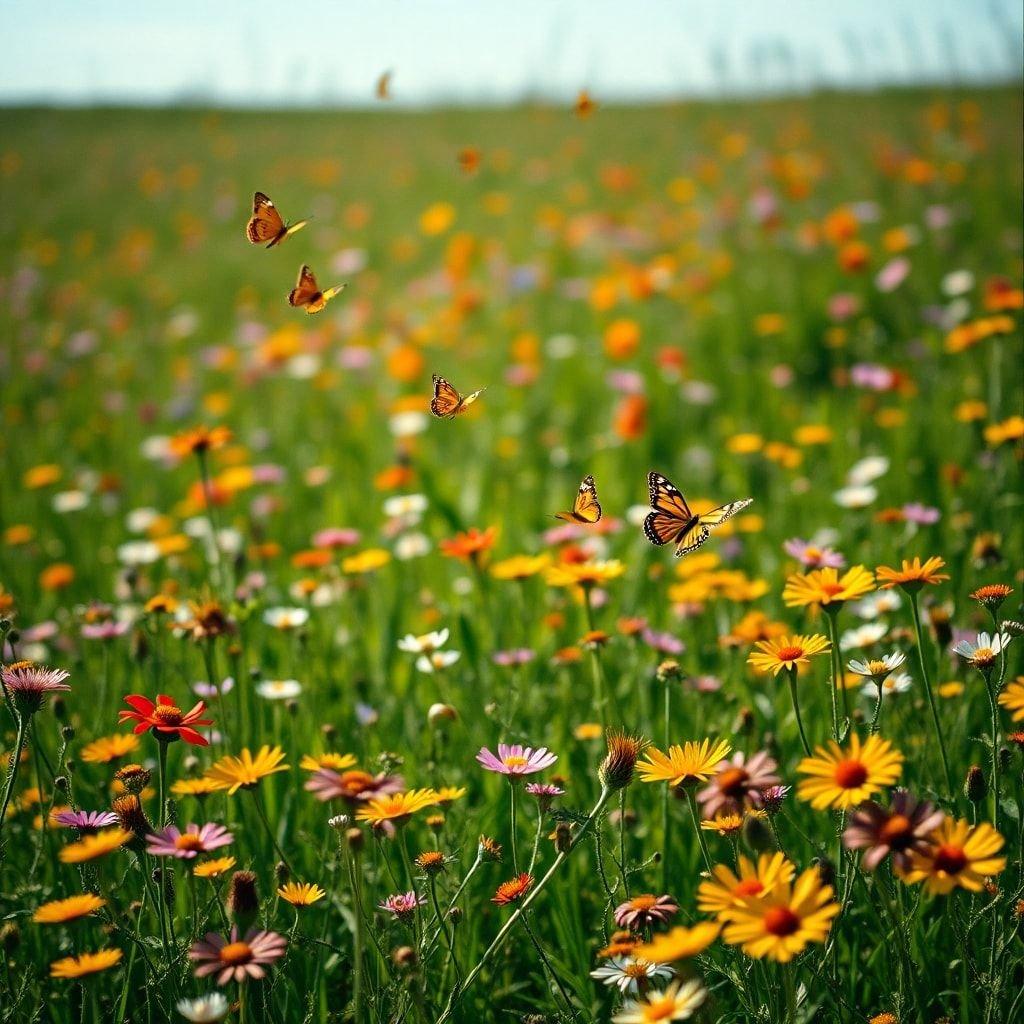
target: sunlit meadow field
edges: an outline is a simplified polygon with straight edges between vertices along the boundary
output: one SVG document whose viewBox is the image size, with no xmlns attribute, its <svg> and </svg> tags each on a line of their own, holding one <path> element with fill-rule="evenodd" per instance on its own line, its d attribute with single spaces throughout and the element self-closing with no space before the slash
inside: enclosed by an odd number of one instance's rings
<svg viewBox="0 0 1024 1024">
<path fill-rule="evenodd" d="M 1024 1021 L 1021 619 L 1022 349 L 1021 101 L 1017 89 L 655 107 L 404 113 L 5 110 L 0 115 L 0 454 L 0 609 L 4 634 L 0 835 L 0 1020 L 5 1022 L 650 1021 L 920 1024 Z M 754 500 L 680 560 L 644 537 L 649 470 L 671 479 L 696 512 L 749 497 Z M 305 227 L 268 251 L 244 236 L 256 189 Z M 301 263 L 344 291 L 313 317 L 285 301 Z M 432 373 L 481 398 L 450 422 L 429 416 Z M 604 514 L 594 527 L 555 520 L 591 473 Z"/>
</svg>

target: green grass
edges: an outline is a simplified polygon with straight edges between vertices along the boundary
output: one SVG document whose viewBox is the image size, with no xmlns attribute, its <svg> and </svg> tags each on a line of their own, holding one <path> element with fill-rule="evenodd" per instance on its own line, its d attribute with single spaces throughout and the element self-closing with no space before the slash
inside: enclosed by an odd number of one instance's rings
<svg viewBox="0 0 1024 1024">
<path fill-rule="evenodd" d="M 138 858 L 123 850 L 75 869 L 56 858 L 71 830 L 37 826 L 50 805 L 105 810 L 115 766 L 82 762 L 84 744 L 115 733 L 123 695 L 166 693 L 190 707 L 192 682 L 232 674 L 236 689 L 212 709 L 219 735 L 209 749 L 171 745 L 167 782 L 198 775 L 219 756 L 280 743 L 290 765 L 256 790 L 297 879 L 322 884 L 328 898 L 296 914 L 275 896 L 275 854 L 250 793 L 178 799 L 167 820 L 226 823 L 236 840 L 225 852 L 258 875 L 260 924 L 289 938 L 288 957 L 246 988 L 248 1021 L 438 1020 L 456 985 L 444 942 L 422 944 L 414 964 L 396 967 L 390 955 L 418 934 L 372 908 L 408 882 L 398 842 L 369 835 L 353 869 L 369 919 L 358 1004 L 354 992 L 357 911 L 344 838 L 326 823 L 346 806 L 320 803 L 304 790 L 303 754 L 352 753 L 366 771 L 400 771 L 409 787 L 466 786 L 435 831 L 420 811 L 403 831 L 412 855 L 435 846 L 450 858 L 437 889 L 445 906 L 473 865 L 481 833 L 504 845 L 503 864 L 482 863 L 463 890 L 453 946 L 465 976 L 512 913 L 489 900 L 513 873 L 508 784 L 477 766 L 475 752 L 503 741 L 551 747 L 566 794 L 553 805 L 582 819 L 599 798 L 603 740 L 576 738 L 576 727 L 604 718 L 659 745 L 722 736 L 738 751 L 771 750 L 791 791 L 773 826 L 798 871 L 836 853 L 837 818 L 796 798 L 802 750 L 785 678 L 756 675 L 723 637 L 753 608 L 795 633 L 827 632 L 827 621 L 781 601 L 793 563 L 782 542 L 829 528 L 848 565 L 898 565 L 901 558 L 942 556 L 950 580 L 921 594 L 922 606 L 948 608 L 955 630 L 990 629 L 988 614 L 967 596 L 985 582 L 1015 586 L 1000 615 L 1020 619 L 1021 445 L 982 433 L 1022 412 L 1020 312 L 1009 311 L 1013 328 L 952 354 L 936 309 L 972 322 L 985 315 L 985 282 L 1022 279 L 1020 93 L 1011 89 L 600 109 L 586 122 L 557 110 L 398 112 L 0 111 L 0 397 L 3 401 L 0 592 L 17 656 L 68 669 L 72 690 L 34 717 L 0 840 L 0 1021 L 171 1021 L 176 1000 L 212 991 L 184 954 L 198 933 L 222 930 L 222 884 L 190 887 L 191 861 L 175 861 L 174 935 L 166 948 Z M 1021 1012 L 1021 757 L 1002 709 L 998 741 L 1009 746 L 998 815 L 1008 861 L 992 893 L 931 896 L 843 857 L 837 887 L 843 905 L 828 946 L 813 944 L 787 969 L 800 994 L 797 1020 L 855 1023 L 887 1010 L 905 1021 L 1011 1022 Z M 517 925 L 452 1011 L 454 1021 L 571 1020 L 610 1020 L 619 1001 L 589 977 L 623 895 L 618 828 L 602 813 L 532 906 L 531 927 L 560 983 L 553 986 L 526 931 Z M 983 679 L 928 629 L 923 654 L 933 686 L 960 680 L 963 694 L 937 697 L 955 791 L 946 793 L 906 597 L 875 651 L 904 650 L 913 686 L 883 703 L 881 734 L 905 755 L 901 784 L 958 818 L 993 821 L 991 796 L 973 808 L 960 790 L 972 763 L 990 775 L 992 723 Z M 623 561 L 593 619 L 611 642 L 567 666 L 551 660 L 588 631 L 586 611 L 572 590 L 499 580 L 437 549 L 461 529 L 499 527 L 490 565 L 514 554 L 565 551 L 543 539 L 587 472 L 595 476 L 606 518 L 621 526 L 583 543 L 591 555 Z M 648 545 L 635 519 L 655 468 L 697 500 L 755 499 L 752 508 L 705 547 L 754 585 L 741 601 L 710 596 L 682 615 L 669 590 L 694 563 Z M 685 800 L 671 800 L 667 857 L 660 784 L 628 787 L 624 844 L 630 892 L 671 893 L 692 925 L 703 862 Z M 720 941 L 680 969 L 710 989 L 698 1021 L 785 1021 L 785 970 Z M 280 477 L 231 490 L 212 516 L 240 540 L 215 563 L 196 537 L 198 462 L 152 459 L 153 441 L 200 424 L 229 426 L 234 441 L 208 457 L 216 481 L 232 468 L 274 466 Z M 292 563 L 329 526 L 359 529 L 359 549 L 402 550 L 396 534 L 423 534 L 432 550 L 361 577 L 342 570 L 346 550 L 318 569 Z M 181 601 L 219 599 L 236 625 L 208 645 L 175 634 L 143 605 L 160 590 Z M 395 438 L 393 415 L 426 406 L 433 372 L 465 391 L 488 387 L 472 414 Z M 667 733 L 660 653 L 619 629 L 632 616 L 683 641 L 682 678 L 715 676 L 723 686 L 710 694 L 673 679 Z M 242 232 L 256 188 L 309 227 L 270 252 L 248 245 Z M 132 569 L 123 563 L 134 509 L 160 513 L 152 537 L 190 536 L 179 550 Z M 832 736 L 827 655 L 797 684 L 812 746 Z M 418 672 L 397 639 L 446 626 L 461 660 L 437 675 Z M 820 226 L 840 207 L 857 210 L 869 267 L 847 273 Z M 301 262 L 348 289 L 314 318 L 284 300 Z M 842 508 L 833 497 L 856 462 L 873 454 L 890 460 L 868 508 Z M 33 923 L 35 907 L 85 890 L 106 896 L 104 912 L 63 926 Z M 110 946 L 125 950 L 120 965 L 75 982 L 49 978 L 53 960 Z M 907 228 L 909 277 L 891 293 L 875 285 L 897 228 Z M 629 437 L 617 429 L 622 370 L 647 398 L 645 425 Z M 397 531 L 382 507 L 389 496 L 424 494 L 422 521 Z M 858 363 L 896 370 L 900 386 L 878 393 L 849 385 Z M 521 795 L 515 846 L 528 863 L 538 822 L 536 801 Z M 618 319 L 636 324 L 640 345 L 623 359 L 605 350 L 605 331 Z M 310 605 L 308 625 L 286 634 L 263 622 L 266 608 Z M 297 679 L 304 689 L 291 705 L 258 696 L 259 679 Z M 82 623 L 107 616 L 132 623 L 124 637 L 83 639 Z M 453 225 L 427 236 L 419 218 L 434 203 L 452 204 Z M 940 510 L 930 526 L 879 514 L 911 502 Z M 866 737 L 874 701 L 853 689 L 851 728 Z M 751 201 L 768 190 L 778 199 L 779 223 L 758 225 Z M 537 879 L 556 861 L 550 814 L 542 823 Z M 519 669 L 494 664 L 492 654 L 519 647 L 536 653 Z M 829 314 L 830 299 L 848 292 L 859 309 L 841 324 Z M 455 155 L 470 144 L 483 154 L 478 174 L 462 175 Z M 18 715 L 0 713 L 0 750 L 14 751 Z M 734 863 L 734 843 L 705 832 L 715 863 Z M 974 282 L 958 300 L 943 287 L 949 273 L 969 270 Z M 826 444 L 797 444 L 793 432 L 811 424 L 829 428 Z M 69 586 L 47 588 L 44 573 L 62 563 L 74 569 Z M 991 684 L 1021 672 L 1017 639 Z M 133 757 L 156 769 L 157 742 L 146 734 Z M 381 488 L 380 473 L 401 465 L 411 474 L 397 489 Z M 888 913 L 906 915 L 907 969 Z M 363 253 L 363 269 L 334 270 L 343 249 Z M 456 721 L 428 724 L 433 702 L 457 708 Z M 51 464 L 60 479 L 33 488 L 30 470 Z M 987 405 L 977 423 L 954 414 L 967 400 Z M 924 160 L 934 177 L 914 183 L 910 159 Z M 418 917 L 429 941 L 436 915 L 429 902 Z M 309 579 L 320 587 L 311 603 L 295 589 Z M 762 439 L 750 454 L 737 450 L 744 433 Z M 763 314 L 780 314 L 777 331 L 759 329 Z M 422 364 L 396 375 L 400 352 Z M 795 190 L 783 167 L 805 169 Z M 465 272 L 447 273 L 464 246 Z M 860 622 L 846 607 L 839 632 Z"/>
</svg>

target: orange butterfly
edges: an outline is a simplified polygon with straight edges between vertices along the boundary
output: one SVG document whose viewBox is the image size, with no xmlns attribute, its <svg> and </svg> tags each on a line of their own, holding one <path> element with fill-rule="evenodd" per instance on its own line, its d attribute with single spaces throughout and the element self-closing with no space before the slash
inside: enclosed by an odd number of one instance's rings
<svg viewBox="0 0 1024 1024">
<path fill-rule="evenodd" d="M 296 286 L 288 295 L 288 303 L 294 307 L 304 307 L 307 314 L 313 314 L 322 310 L 328 302 L 345 288 L 345 284 L 333 287 L 321 292 L 315 277 L 308 265 L 303 264 L 299 272 Z"/>
<path fill-rule="evenodd" d="M 435 374 L 432 376 L 434 392 L 430 405 L 430 411 L 435 417 L 447 419 L 453 418 L 465 412 L 479 397 L 485 389 L 478 390 L 466 396 L 462 396 L 447 380 Z"/>
<path fill-rule="evenodd" d="M 671 542 L 676 544 L 675 556 L 679 557 L 695 550 L 705 543 L 710 535 L 710 529 L 715 528 L 751 504 L 753 500 L 749 498 L 732 502 L 700 515 L 694 514 L 681 493 L 669 480 L 660 474 L 652 471 L 648 476 L 651 511 L 644 520 L 644 533 L 652 544 L 661 545 Z"/>
<path fill-rule="evenodd" d="M 555 518 L 568 522 L 589 525 L 596 524 L 602 517 L 602 508 L 598 501 L 595 483 L 592 475 L 587 475 L 580 484 L 572 510 L 556 513 Z"/>
<path fill-rule="evenodd" d="M 591 115 L 596 108 L 596 104 L 586 89 L 580 91 L 574 105 L 574 111 L 577 116 L 581 118 L 585 118 Z"/>
<path fill-rule="evenodd" d="M 385 101 L 391 99 L 390 88 L 392 74 L 392 70 L 386 70 L 381 74 L 377 80 L 375 92 L 378 100 Z"/>
<path fill-rule="evenodd" d="M 253 213 L 246 227 L 247 238 L 253 244 L 268 243 L 265 248 L 270 248 L 281 243 L 290 235 L 302 229 L 308 222 L 308 218 L 287 226 L 273 203 L 264 193 L 255 192 L 253 202 Z"/>
</svg>

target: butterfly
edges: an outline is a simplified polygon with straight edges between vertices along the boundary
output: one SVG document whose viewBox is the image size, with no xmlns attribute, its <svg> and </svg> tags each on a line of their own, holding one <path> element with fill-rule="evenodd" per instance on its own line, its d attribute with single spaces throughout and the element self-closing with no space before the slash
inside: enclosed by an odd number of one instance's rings
<svg viewBox="0 0 1024 1024">
<path fill-rule="evenodd" d="M 266 249 L 282 243 L 288 236 L 305 227 L 309 220 L 302 220 L 290 225 L 286 225 L 273 203 L 264 193 L 255 192 L 253 202 L 253 213 L 246 227 L 247 238 L 253 244 L 267 243 Z"/>
<path fill-rule="evenodd" d="M 581 483 L 571 510 L 556 513 L 555 518 L 568 522 L 590 525 L 597 523 L 601 519 L 602 509 L 598 499 L 593 475 L 587 475 Z"/>
<path fill-rule="evenodd" d="M 313 314 L 322 310 L 328 302 L 345 288 L 344 284 L 330 288 L 324 291 L 320 290 L 315 277 L 308 265 L 303 264 L 300 268 L 296 285 L 288 295 L 288 303 L 294 307 L 304 307 L 307 314 Z"/>
<path fill-rule="evenodd" d="M 433 397 L 430 403 L 430 411 L 435 417 L 449 419 L 461 414 L 478 399 L 485 389 L 478 390 L 464 397 L 445 379 L 435 374 L 432 378 L 434 391 Z"/>
<path fill-rule="evenodd" d="M 386 70 L 378 77 L 375 90 L 377 99 L 383 101 L 391 99 L 390 90 L 390 86 L 392 75 L 392 70 Z"/>
<path fill-rule="evenodd" d="M 661 545 L 671 542 L 676 544 L 675 556 L 679 557 L 695 550 L 705 543 L 710 534 L 710 530 L 718 526 L 751 504 L 753 500 L 749 498 L 731 502 L 701 515 L 693 513 L 679 490 L 667 478 L 653 471 L 648 474 L 651 511 L 644 520 L 644 533 L 652 544 Z"/>
<path fill-rule="evenodd" d="M 574 105 L 574 111 L 577 116 L 581 118 L 585 118 L 591 115 L 596 107 L 596 103 L 586 89 L 580 91 Z"/>
</svg>

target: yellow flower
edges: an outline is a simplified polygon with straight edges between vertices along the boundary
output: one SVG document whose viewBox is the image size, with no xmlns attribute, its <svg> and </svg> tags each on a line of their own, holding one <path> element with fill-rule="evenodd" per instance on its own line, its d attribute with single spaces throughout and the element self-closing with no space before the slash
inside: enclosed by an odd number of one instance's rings
<svg viewBox="0 0 1024 1024">
<path fill-rule="evenodd" d="M 419 810 L 437 803 L 437 793 L 432 789 L 422 789 L 376 797 L 366 802 L 356 815 L 357 819 L 376 825 L 388 821 L 402 823 Z"/>
<path fill-rule="evenodd" d="M 226 789 L 229 795 L 233 795 L 240 788 L 252 789 L 264 778 L 275 773 L 288 770 L 289 766 L 280 763 L 285 757 L 284 751 L 278 746 L 263 745 L 254 758 L 248 748 L 243 749 L 239 756 L 228 755 L 223 757 L 207 770 L 205 777 L 216 784 L 218 789 Z"/>
<path fill-rule="evenodd" d="M 232 869 L 236 862 L 234 857 L 228 856 L 227 857 L 217 858 L 196 864 L 193 870 L 193 874 L 197 877 L 206 878 L 214 878 Z"/>
<path fill-rule="evenodd" d="M 603 727 L 598 723 L 582 723 L 574 729 L 574 738 L 582 741 L 600 739 L 603 735 Z"/>
<path fill-rule="evenodd" d="M 812 605 L 826 606 L 856 600 L 874 589 L 874 577 L 862 566 L 852 566 L 841 578 L 837 569 L 829 568 L 814 570 L 807 574 L 795 574 L 788 577 L 783 593 L 783 598 L 787 607 L 796 607 Z"/>
<path fill-rule="evenodd" d="M 936 585 L 942 581 L 948 580 L 950 576 L 937 572 L 946 565 L 942 558 L 933 556 L 922 563 L 919 557 L 915 557 L 913 561 L 903 560 L 901 569 L 897 570 L 886 566 L 877 567 L 876 572 L 880 589 L 890 589 L 899 585 L 904 591 L 911 592 L 919 590 L 926 584 Z"/>
<path fill-rule="evenodd" d="M 807 635 L 782 636 L 774 639 L 762 640 L 755 645 L 758 653 L 751 653 L 746 661 L 757 671 L 763 673 L 771 672 L 776 677 L 782 669 L 793 670 L 798 666 L 809 664 L 809 658 L 830 650 L 830 643 L 823 635 Z"/>
<path fill-rule="evenodd" d="M 22 479 L 22 483 L 26 489 L 39 489 L 53 484 L 60 480 L 62 473 L 60 466 L 53 464 L 42 464 L 33 467 L 26 471 Z"/>
<path fill-rule="evenodd" d="M 140 745 L 139 737 L 132 733 L 114 735 L 97 739 L 83 747 L 80 753 L 81 760 L 88 763 L 107 763 L 134 752 Z"/>
<path fill-rule="evenodd" d="M 304 755 L 300 763 L 300 768 L 307 771 L 315 772 L 325 768 L 340 771 L 350 768 L 358 762 L 353 754 L 339 754 L 330 752 L 319 755 Z"/>
<path fill-rule="evenodd" d="M 713 913 L 723 922 L 731 919 L 736 908 L 754 899 L 761 898 L 782 883 L 789 883 L 795 875 L 795 868 L 781 852 L 766 853 L 761 854 L 756 865 L 744 855 L 739 855 L 738 874 L 726 865 L 717 865 L 712 871 L 711 878 L 701 882 L 698 891 L 698 909 L 704 913 Z"/>
<path fill-rule="evenodd" d="M 121 959 L 123 955 L 123 950 L 116 948 L 107 948 L 94 953 L 84 953 L 77 957 L 67 957 L 51 963 L 50 976 L 54 978 L 61 978 L 72 979 L 106 970 L 116 965 Z"/>
<path fill-rule="evenodd" d="M 199 778 L 178 780 L 171 787 L 171 791 L 174 795 L 185 796 L 205 797 L 211 793 L 219 791 L 223 788 L 217 781 L 204 777 Z"/>
<path fill-rule="evenodd" d="M 667 781 L 672 787 L 709 779 L 717 765 L 730 753 L 731 747 L 727 741 L 721 740 L 713 743 L 709 738 L 699 743 L 688 741 L 683 746 L 671 745 L 667 755 L 654 747 L 650 748 L 646 759 L 636 763 L 643 782 Z"/>
<path fill-rule="evenodd" d="M 760 451 L 764 443 L 763 437 L 755 433 L 740 433 L 729 438 L 726 443 L 726 447 L 729 452 L 733 454 L 752 454 Z"/>
<path fill-rule="evenodd" d="M 500 580 L 524 580 L 538 574 L 548 567 L 550 563 L 550 556 L 546 554 L 542 554 L 535 556 L 519 555 L 494 563 L 490 569 L 491 575 Z"/>
<path fill-rule="evenodd" d="M 308 906 L 318 901 L 326 896 L 326 892 L 315 883 L 305 883 L 289 882 L 277 889 L 278 896 L 293 906 L 300 907 Z"/>
<path fill-rule="evenodd" d="M 65 923 L 89 915 L 105 905 L 106 901 L 95 894 L 85 893 L 64 899 L 52 901 L 39 906 L 33 915 L 32 920 L 37 923 L 52 924 Z"/>
<path fill-rule="evenodd" d="M 946 895 L 958 886 L 976 893 L 983 888 L 985 878 L 999 873 L 1006 867 L 1006 858 L 997 855 L 1004 845 L 1003 836 L 985 821 L 973 827 L 968 821 L 946 818 L 929 837 L 930 845 L 926 851 L 912 853 L 910 868 L 904 871 L 897 868 L 897 875 L 908 884 L 923 881 L 928 892 Z"/>
<path fill-rule="evenodd" d="M 678 926 L 665 933 L 652 936 L 651 941 L 633 948 L 632 956 L 653 963 L 670 963 L 690 958 L 702 952 L 718 937 L 720 926 L 713 922 L 699 922 L 690 928 Z"/>
<path fill-rule="evenodd" d="M 447 202 L 436 202 L 425 209 L 419 219 L 420 228 L 424 235 L 433 236 L 442 234 L 448 230 L 454 222 L 456 215 L 455 207 Z"/>
<path fill-rule="evenodd" d="M 812 942 L 823 943 L 828 935 L 832 920 L 840 912 L 840 906 L 832 899 L 833 889 L 823 884 L 816 868 L 809 868 L 793 883 L 785 881 L 760 897 L 734 907 L 730 922 L 724 927 L 723 940 L 730 944 L 738 944 L 748 956 L 757 959 L 767 957 L 782 964 L 788 962 Z"/>
<path fill-rule="evenodd" d="M 604 584 L 622 575 L 626 568 L 620 560 L 614 560 L 578 563 L 564 563 L 549 567 L 546 572 L 546 581 L 550 586 L 559 587 L 577 586 L 587 588 Z"/>
<path fill-rule="evenodd" d="M 467 787 L 442 787 L 435 791 L 436 802 L 440 804 L 451 803 L 463 797 L 467 792 Z"/>
<path fill-rule="evenodd" d="M 706 1001 L 707 991 L 696 978 L 685 981 L 679 980 L 672 982 L 666 989 L 649 992 L 640 999 L 626 1001 L 621 1009 L 612 1019 L 614 1024 L 647 1024 L 688 1019 Z"/>
<path fill-rule="evenodd" d="M 343 572 L 354 575 L 365 574 L 375 571 L 388 563 L 391 557 L 389 552 L 385 549 L 371 548 L 348 557 L 342 560 L 341 567 Z"/>
<path fill-rule="evenodd" d="M 105 855 L 117 849 L 133 838 L 133 833 L 119 827 L 115 827 L 86 836 L 79 841 L 68 845 L 61 849 L 59 853 L 59 858 L 62 863 L 83 863 Z"/>
<path fill-rule="evenodd" d="M 999 696 L 998 703 L 1009 710 L 1013 721 L 1024 720 L 1024 676 L 1019 676 L 1014 681 L 1010 682 Z"/>
<path fill-rule="evenodd" d="M 701 830 L 712 831 L 725 836 L 736 836 L 743 827 L 744 815 L 737 813 L 720 813 L 713 818 L 701 820 L 700 826 Z M 764 817 L 763 812 L 750 812 L 752 816 Z"/>
<path fill-rule="evenodd" d="M 794 431 L 793 439 L 796 444 L 804 446 L 824 445 L 830 443 L 833 437 L 832 429 L 825 425 L 810 424 L 800 426 Z"/>
<path fill-rule="evenodd" d="M 863 746 L 857 733 L 851 733 L 848 749 L 844 751 L 835 741 L 829 741 L 829 749 L 819 746 L 816 750 L 817 757 L 804 757 L 798 765 L 798 772 L 810 776 L 799 783 L 797 795 L 817 809 L 832 808 L 844 810 L 859 805 L 884 787 L 893 784 L 900 776 L 904 759 L 901 753 L 893 749 L 889 742 L 876 735 L 870 736 Z"/>
</svg>

